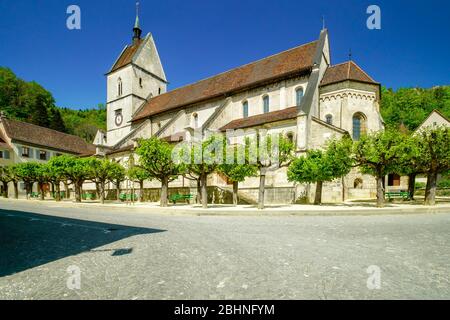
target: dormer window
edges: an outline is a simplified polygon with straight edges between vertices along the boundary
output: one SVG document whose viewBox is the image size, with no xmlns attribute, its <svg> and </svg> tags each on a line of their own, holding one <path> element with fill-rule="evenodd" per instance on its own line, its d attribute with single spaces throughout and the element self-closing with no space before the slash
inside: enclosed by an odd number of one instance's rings
<svg viewBox="0 0 450 320">
<path fill-rule="evenodd" d="M 122 85 L 122 81 L 120 77 L 118 80 L 118 96 L 122 96 L 122 91 L 123 93 L 122 89 L 123 91 Z"/>
</svg>

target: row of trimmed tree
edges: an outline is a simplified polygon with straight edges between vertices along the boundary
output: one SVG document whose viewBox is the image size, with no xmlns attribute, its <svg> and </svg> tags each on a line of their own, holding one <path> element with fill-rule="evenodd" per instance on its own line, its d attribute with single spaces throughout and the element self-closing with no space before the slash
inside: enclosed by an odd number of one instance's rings
<svg viewBox="0 0 450 320">
<path fill-rule="evenodd" d="M 310 150 L 297 156 L 293 142 L 281 134 L 246 139 L 243 145 L 231 145 L 220 135 L 214 135 L 202 141 L 185 143 L 175 146 L 154 137 L 140 140 L 136 153 L 139 158 L 136 165 L 134 155 L 130 157 L 127 169 L 110 159 L 82 158 L 65 155 L 53 158 L 46 164 L 28 162 L 0 168 L 0 180 L 3 184 L 4 196 L 8 196 L 8 184 L 13 182 L 16 199 L 18 195 L 18 182 L 24 182 L 28 195 L 36 182 L 42 191 L 44 184 L 52 184 L 55 189 L 55 200 L 60 201 L 60 185 L 64 184 L 68 198 L 68 186 L 73 185 L 76 201 L 81 202 L 83 183 L 90 182 L 95 184 L 97 194 L 103 204 L 105 199 L 105 186 L 110 183 L 115 185 L 118 199 L 120 192 L 120 184 L 126 179 L 139 184 L 141 201 L 143 201 L 144 182 L 148 180 L 158 180 L 161 184 L 161 194 L 160 205 L 164 207 L 168 205 L 168 184 L 181 176 L 197 182 L 197 200 L 206 209 L 208 205 L 207 183 L 209 175 L 215 172 L 222 173 L 233 185 L 233 204 L 238 205 L 238 184 L 249 177 L 259 177 L 259 186 L 258 209 L 264 209 L 265 178 L 268 172 L 283 167 L 288 167 L 288 180 L 296 183 L 316 183 L 315 204 L 321 204 L 323 184 L 345 176 L 355 167 L 359 167 L 362 173 L 373 175 L 377 182 L 377 207 L 383 207 L 385 202 L 385 193 L 384 180 L 387 175 L 393 173 L 410 176 L 410 194 L 414 196 L 414 182 L 416 174 L 424 174 L 428 177 L 425 198 L 425 204 L 435 205 L 437 175 L 450 171 L 450 128 L 436 128 L 411 135 L 390 131 L 379 132 L 365 135 L 358 142 L 345 137 L 340 140 L 330 140 L 324 149 Z M 44 200 L 44 192 L 40 192 L 40 197 Z"/>
</svg>

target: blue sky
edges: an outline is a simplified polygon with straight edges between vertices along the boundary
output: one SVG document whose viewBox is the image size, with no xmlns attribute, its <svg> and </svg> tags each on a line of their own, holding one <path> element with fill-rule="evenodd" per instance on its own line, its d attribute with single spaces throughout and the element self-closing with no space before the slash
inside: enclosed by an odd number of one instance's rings
<svg viewBox="0 0 450 320">
<path fill-rule="evenodd" d="M 344 1 L 328 0 L 302 1 L 268 0 L 177 1 L 169 0 L 159 1 L 141 0 L 141 25 L 145 34 L 150 31 L 154 35 L 171 89 L 184 85 L 310 41 L 317 40 L 322 24 L 324 14 L 331 41 L 332 63 L 347 61 L 350 47 L 354 60 L 375 79 L 388 87 L 418 86 L 425 87 L 450 84 L 450 2 L 446 0 L 411 1 L 379 0 L 368 1 L 348 0 Z M 9 67 L 20 77 L 26 80 L 35 80 L 52 92 L 59 106 L 75 108 L 93 107 L 106 100 L 106 83 L 104 75 L 109 69 L 123 48 L 131 39 L 135 13 L 135 0 L 22 0 L 18 1 L 0 0 L 0 65 Z M 371 3 L 381 7 L 382 30 L 369 30 L 366 26 L 366 9 Z M 67 30 L 66 25 L 66 9 L 71 3 L 81 7 L 81 30 Z"/>
</svg>

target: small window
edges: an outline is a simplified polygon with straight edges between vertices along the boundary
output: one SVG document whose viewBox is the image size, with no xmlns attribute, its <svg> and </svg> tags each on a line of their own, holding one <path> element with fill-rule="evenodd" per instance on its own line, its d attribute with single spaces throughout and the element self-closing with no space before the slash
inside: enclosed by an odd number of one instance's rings
<svg viewBox="0 0 450 320">
<path fill-rule="evenodd" d="M 287 138 L 288 140 L 291 144 L 294 143 L 294 134 L 292 132 L 288 132 L 287 134 Z"/>
<path fill-rule="evenodd" d="M 42 160 L 47 160 L 47 152 L 42 150 L 40 150 L 39 153 L 39 159 Z"/>
<path fill-rule="evenodd" d="M 63 155 L 60 153 L 55 153 L 56 158 L 57 157 Z"/>
<path fill-rule="evenodd" d="M 161 93 L 161 88 L 159 88 L 158 91 L 158 95 L 162 94 Z"/>
<path fill-rule="evenodd" d="M 249 114 L 248 106 L 248 102 L 246 100 L 243 104 L 243 118 L 247 118 Z"/>
<path fill-rule="evenodd" d="M 361 136 L 365 134 L 366 132 L 366 119 L 364 115 L 360 113 L 358 113 L 353 116 L 353 139 L 357 141 L 360 140 Z"/>
<path fill-rule="evenodd" d="M 199 114 L 195 113 L 193 115 L 193 125 L 194 129 L 197 129 L 198 127 L 198 115 Z"/>
<path fill-rule="evenodd" d="M 388 186 L 400 186 L 400 176 L 397 174 L 389 174 L 388 177 Z"/>
<path fill-rule="evenodd" d="M 142 78 L 139 78 L 139 84 L 140 88 L 143 88 L 143 83 Z"/>
<path fill-rule="evenodd" d="M 118 80 L 118 96 L 122 96 L 122 91 L 123 87 L 122 86 L 122 81 L 120 77 Z"/>
<path fill-rule="evenodd" d="M 328 114 L 327 116 L 326 114 L 326 123 L 330 125 L 334 124 L 333 123 L 333 119 L 332 115 Z"/>
<path fill-rule="evenodd" d="M 30 156 L 30 149 L 27 147 L 22 147 L 22 157 L 29 158 Z"/>
<path fill-rule="evenodd" d="M 269 113 L 270 109 L 270 104 L 269 95 L 268 97 L 267 95 L 263 97 L 263 112 L 265 113 Z"/>
<path fill-rule="evenodd" d="M 297 88 L 296 91 L 296 105 L 298 108 L 301 104 L 301 100 L 302 101 L 304 95 L 303 88 Z"/>
<path fill-rule="evenodd" d="M 354 180 L 354 188 L 357 189 L 362 189 L 363 187 L 363 180 L 360 178 L 358 178 Z"/>
</svg>

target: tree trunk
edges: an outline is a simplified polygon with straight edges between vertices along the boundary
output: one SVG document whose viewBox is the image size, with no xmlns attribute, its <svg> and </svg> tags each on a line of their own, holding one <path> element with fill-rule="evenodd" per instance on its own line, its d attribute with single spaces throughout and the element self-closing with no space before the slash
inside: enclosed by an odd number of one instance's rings
<svg viewBox="0 0 450 320">
<path fill-rule="evenodd" d="M 3 182 L 3 196 L 4 198 L 8 198 L 8 184 L 7 182 Z"/>
<path fill-rule="evenodd" d="M 322 196 L 323 182 L 321 181 L 317 181 L 316 186 L 315 198 L 314 205 L 320 205 L 322 202 Z"/>
<path fill-rule="evenodd" d="M 167 207 L 168 205 L 168 178 L 166 177 L 164 177 L 161 182 L 162 183 L 161 192 L 160 206 L 163 207 Z"/>
<path fill-rule="evenodd" d="M 201 188 L 201 181 L 200 176 L 197 180 L 197 204 L 198 204 L 202 203 Z"/>
<path fill-rule="evenodd" d="M 139 184 L 140 193 L 139 200 L 140 202 L 144 202 L 144 181 L 140 181 Z"/>
<path fill-rule="evenodd" d="M 206 174 L 202 174 L 201 177 L 201 192 L 202 208 L 207 209 L 208 205 L 207 188 L 207 176 Z"/>
<path fill-rule="evenodd" d="M 435 198 L 436 194 L 437 180 L 437 173 L 435 172 L 433 173 L 428 173 L 427 178 L 427 184 L 425 194 L 425 205 L 427 205 L 434 206 L 436 203 Z"/>
<path fill-rule="evenodd" d="M 102 205 L 103 203 L 104 205 L 105 199 L 105 184 L 106 183 L 102 182 L 100 183 L 99 184 L 99 197 Z"/>
<path fill-rule="evenodd" d="M 45 200 L 44 187 L 43 188 L 44 184 L 42 183 L 38 183 L 38 186 L 40 194 L 40 199 L 41 201 Z"/>
<path fill-rule="evenodd" d="M 264 208 L 264 202 L 265 188 L 265 184 L 266 172 L 265 168 L 261 168 L 260 171 L 260 179 L 259 190 L 258 205 L 258 209 L 263 210 Z"/>
<path fill-rule="evenodd" d="M 409 179 L 408 190 L 410 197 L 411 200 L 414 200 L 415 190 L 415 186 L 416 174 L 414 173 L 409 175 Z"/>
<path fill-rule="evenodd" d="M 120 186 L 120 181 L 116 181 L 116 196 L 117 200 L 120 200 L 120 195 L 121 191 Z"/>
<path fill-rule="evenodd" d="M 66 199 L 70 199 L 70 191 L 69 186 L 67 182 L 68 181 L 64 182 L 65 193 L 65 197 Z"/>
<path fill-rule="evenodd" d="M 378 176 L 380 177 L 377 177 L 377 207 L 380 208 L 384 207 L 385 205 L 385 198 L 384 179 L 386 177 L 382 176 Z"/>
<path fill-rule="evenodd" d="M 52 181 L 51 183 L 51 193 L 53 196 L 53 198 L 56 198 L 55 189 L 55 185 Z"/>
<path fill-rule="evenodd" d="M 238 186 L 239 182 L 235 181 L 233 181 L 233 205 L 236 206 L 238 205 Z"/>
<path fill-rule="evenodd" d="M 74 183 L 75 193 L 75 201 L 80 203 L 81 201 L 81 184 L 79 183 Z"/>
<path fill-rule="evenodd" d="M 59 202 L 61 201 L 61 196 L 60 183 L 59 181 L 55 183 L 56 188 L 55 199 L 58 203 Z"/>
<path fill-rule="evenodd" d="M 17 199 L 18 199 L 19 195 L 18 184 L 18 182 L 13 182 L 14 190 L 14 198 Z"/>
<path fill-rule="evenodd" d="M 101 198 L 101 189 L 100 184 L 99 182 L 95 182 L 96 190 L 96 197 L 97 199 Z"/>
</svg>

